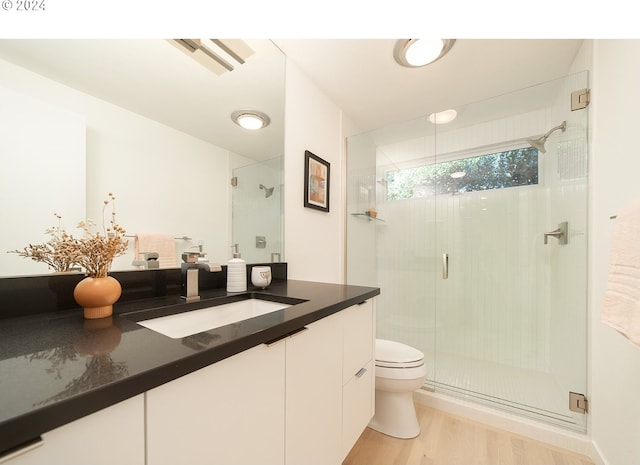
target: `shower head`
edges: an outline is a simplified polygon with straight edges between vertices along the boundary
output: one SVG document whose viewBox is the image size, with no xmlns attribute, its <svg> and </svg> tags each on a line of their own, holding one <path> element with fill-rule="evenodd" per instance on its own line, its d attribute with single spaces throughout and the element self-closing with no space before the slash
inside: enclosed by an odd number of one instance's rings
<svg viewBox="0 0 640 465">
<path fill-rule="evenodd" d="M 265 190 L 265 198 L 266 198 L 270 197 L 273 193 L 274 189 L 274 187 L 268 188 L 262 184 L 261 185 L 260 183 L 259 188 Z"/>
<path fill-rule="evenodd" d="M 550 135 L 556 130 L 560 129 L 564 132 L 566 129 L 566 121 L 563 121 L 561 124 L 555 127 L 550 130 L 544 135 L 536 139 L 528 139 L 527 141 L 531 146 L 537 150 L 542 153 L 546 153 L 545 143 Z"/>
</svg>

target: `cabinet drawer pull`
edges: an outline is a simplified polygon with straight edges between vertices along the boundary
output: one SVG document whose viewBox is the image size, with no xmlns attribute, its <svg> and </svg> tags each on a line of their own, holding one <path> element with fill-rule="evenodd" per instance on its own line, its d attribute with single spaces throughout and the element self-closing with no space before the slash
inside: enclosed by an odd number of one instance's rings
<svg viewBox="0 0 640 465">
<path fill-rule="evenodd" d="M 4 463 L 18 456 L 28 452 L 38 447 L 42 446 L 44 443 L 43 438 L 39 437 L 29 442 L 24 444 L 17 449 L 13 449 L 5 454 L 0 456 L 0 463 Z"/>
<path fill-rule="evenodd" d="M 358 378 L 362 377 L 367 371 L 367 369 L 363 367 L 354 375 Z"/>
<path fill-rule="evenodd" d="M 304 326 L 305 327 L 300 328 L 289 333 L 288 332 L 288 336 L 294 336 L 307 330 L 308 330 L 308 327 Z"/>
<path fill-rule="evenodd" d="M 290 335 L 286 334 L 284 335 L 268 341 L 264 343 L 267 347 L 269 347 L 278 343 L 286 339 L 286 338 Z"/>
<path fill-rule="evenodd" d="M 308 329 L 306 326 L 300 328 L 285 334 L 272 340 L 265 342 L 264 344 L 268 346 L 271 346 L 287 338 L 295 335 Z"/>
</svg>

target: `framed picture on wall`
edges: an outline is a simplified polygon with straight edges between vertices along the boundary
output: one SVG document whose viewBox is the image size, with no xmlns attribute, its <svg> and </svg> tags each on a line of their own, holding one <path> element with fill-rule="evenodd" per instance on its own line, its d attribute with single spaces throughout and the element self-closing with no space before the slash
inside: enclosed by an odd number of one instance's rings
<svg viewBox="0 0 640 465">
<path fill-rule="evenodd" d="M 320 210 L 329 213 L 330 170 L 330 163 L 324 160 L 307 150 L 305 151 L 304 196 L 304 206 L 310 208 Z"/>
</svg>

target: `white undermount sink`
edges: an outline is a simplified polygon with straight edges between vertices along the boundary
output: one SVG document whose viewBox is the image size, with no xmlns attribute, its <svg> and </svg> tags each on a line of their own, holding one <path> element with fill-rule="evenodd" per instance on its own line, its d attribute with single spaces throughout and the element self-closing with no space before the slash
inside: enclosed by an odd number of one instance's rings
<svg viewBox="0 0 640 465">
<path fill-rule="evenodd" d="M 262 315 L 289 307 L 290 304 L 251 298 L 249 299 L 166 316 L 139 321 L 136 323 L 174 339 L 181 338 Z"/>
</svg>

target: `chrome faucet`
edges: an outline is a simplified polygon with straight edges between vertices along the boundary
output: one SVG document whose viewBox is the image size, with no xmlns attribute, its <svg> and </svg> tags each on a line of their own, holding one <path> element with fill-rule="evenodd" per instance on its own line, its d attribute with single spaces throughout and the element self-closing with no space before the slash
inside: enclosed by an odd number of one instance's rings
<svg viewBox="0 0 640 465">
<path fill-rule="evenodd" d="M 200 259 L 207 254 L 199 252 L 182 252 L 182 258 L 183 262 L 181 266 L 182 283 L 181 298 L 187 302 L 197 301 L 200 300 L 199 291 L 199 270 L 202 269 L 209 272 L 219 272 L 223 270 L 219 264 L 210 263 L 206 260 L 201 262 Z"/>
<path fill-rule="evenodd" d="M 198 258 L 200 257 L 200 253 L 194 252 L 183 252 L 182 257 L 183 263 L 181 264 L 182 284 L 182 293 L 181 298 L 188 302 L 200 300 L 198 285 L 199 283 L 199 267 Z"/>
</svg>

